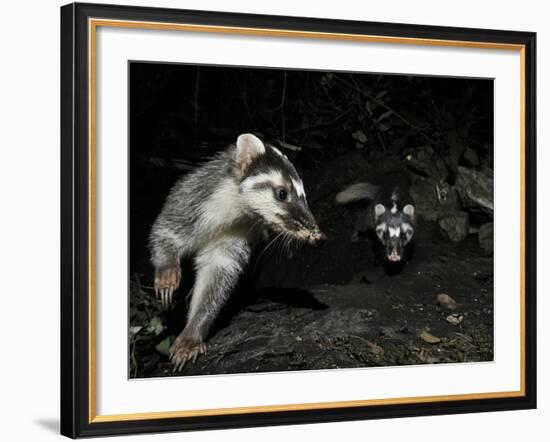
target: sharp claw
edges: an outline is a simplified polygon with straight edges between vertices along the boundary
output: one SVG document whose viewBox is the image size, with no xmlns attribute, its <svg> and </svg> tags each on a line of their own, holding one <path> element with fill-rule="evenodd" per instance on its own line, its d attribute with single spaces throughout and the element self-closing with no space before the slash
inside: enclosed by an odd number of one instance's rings
<svg viewBox="0 0 550 442">
<path fill-rule="evenodd" d="M 192 360 L 192 362 L 194 365 L 198 356 L 198 350 L 194 350 L 193 353 Z"/>
</svg>

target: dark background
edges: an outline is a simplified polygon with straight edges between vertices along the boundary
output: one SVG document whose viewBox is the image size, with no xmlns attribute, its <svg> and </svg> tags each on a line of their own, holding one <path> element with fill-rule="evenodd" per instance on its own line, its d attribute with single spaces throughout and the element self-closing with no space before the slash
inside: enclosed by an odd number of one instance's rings
<svg viewBox="0 0 550 442">
<path fill-rule="evenodd" d="M 168 375 L 165 348 L 184 325 L 186 293 L 193 283 L 190 265 L 184 262 L 184 285 L 179 291 L 179 302 L 173 311 L 161 312 L 151 292 L 153 272 L 147 248 L 147 234 L 173 182 L 234 141 L 240 133 L 251 132 L 280 148 L 293 161 L 304 181 L 310 207 L 329 239 L 322 249 L 302 249 L 290 257 L 272 249 L 253 262 L 247 278 L 250 285 L 239 292 L 211 340 L 222 355 L 232 352 L 234 358 L 206 359 L 201 367 L 186 368 L 190 374 L 488 360 L 492 360 L 492 210 L 468 199 L 473 190 L 492 202 L 493 136 L 493 80 L 184 65 L 132 62 L 130 68 L 130 320 L 135 332 L 130 332 L 130 376 Z M 365 214 L 365 205 L 338 208 L 333 201 L 336 193 L 354 182 L 363 181 L 387 187 L 398 180 L 409 183 L 421 221 L 415 239 L 415 256 L 401 273 L 391 276 L 376 262 L 370 240 L 353 238 L 356 225 Z M 461 306 L 448 311 L 434 300 L 439 292 L 449 293 Z M 250 337 L 266 335 L 266 330 L 251 330 L 252 324 L 274 321 L 268 339 L 250 343 Z M 314 331 L 300 341 L 301 351 L 284 340 L 290 335 L 309 328 Z M 439 343 L 428 343 L 421 335 L 438 331 Z M 343 332 L 341 325 L 356 321 L 358 330 Z M 463 318 L 458 326 L 449 322 L 448 314 Z M 449 196 L 443 203 L 436 195 L 442 187 Z M 269 353 L 274 345 L 283 348 L 275 358 Z M 222 333 L 243 337 L 237 344 Z M 476 190 L 476 183 L 488 181 L 491 185 Z M 249 351 L 259 348 L 266 350 L 251 357 Z M 320 338 L 316 329 L 328 332 Z M 246 340 L 246 348 L 235 351 Z"/>
</svg>

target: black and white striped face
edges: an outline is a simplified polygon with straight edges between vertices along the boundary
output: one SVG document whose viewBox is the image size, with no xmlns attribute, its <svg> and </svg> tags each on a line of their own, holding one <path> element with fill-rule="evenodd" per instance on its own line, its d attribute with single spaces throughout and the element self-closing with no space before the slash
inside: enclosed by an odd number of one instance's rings
<svg viewBox="0 0 550 442">
<path fill-rule="evenodd" d="M 404 256 L 405 247 L 409 244 L 413 237 L 414 233 L 414 215 L 415 211 L 413 206 L 409 204 L 405 205 L 402 209 L 398 209 L 397 204 L 394 202 L 391 208 L 387 208 L 382 204 L 377 204 L 374 209 L 375 211 L 375 225 L 377 237 L 383 245 L 385 250 L 385 256 L 388 261 L 395 263 L 401 262 Z"/>
<path fill-rule="evenodd" d="M 320 230 L 308 206 L 304 186 L 300 177 L 292 164 L 285 155 L 273 146 L 265 145 L 257 138 L 251 135 L 240 135 L 237 144 L 237 160 L 240 165 L 239 158 L 249 162 L 245 167 L 241 166 L 242 174 L 240 186 L 240 194 L 243 202 L 248 210 L 259 216 L 272 229 L 281 233 L 286 233 L 299 240 L 313 244 L 325 238 Z M 238 143 L 244 136 L 246 143 Z"/>
</svg>

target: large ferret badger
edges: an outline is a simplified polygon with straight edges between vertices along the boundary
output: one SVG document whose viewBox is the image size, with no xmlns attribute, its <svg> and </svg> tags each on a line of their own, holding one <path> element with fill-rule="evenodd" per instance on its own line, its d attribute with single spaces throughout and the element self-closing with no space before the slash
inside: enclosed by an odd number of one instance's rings
<svg viewBox="0 0 550 442">
<path fill-rule="evenodd" d="M 369 201 L 367 214 L 358 221 L 356 235 L 364 233 L 374 233 L 383 248 L 385 262 L 391 266 L 400 266 L 406 262 L 408 249 L 415 232 L 416 224 L 415 209 L 409 194 L 406 189 L 407 185 L 402 183 L 396 186 L 375 186 L 368 183 L 355 183 L 336 195 L 336 203 L 340 205 L 348 205 L 363 201 Z"/>
<path fill-rule="evenodd" d="M 314 244 L 325 238 L 307 205 L 303 183 L 291 162 L 276 148 L 264 143 L 252 134 L 239 135 L 236 143 L 190 174 L 183 177 L 173 186 L 152 228 L 150 236 L 151 259 L 155 269 L 154 290 L 164 306 L 171 303 L 174 291 L 179 287 L 181 276 L 180 259 L 185 256 L 193 256 L 196 273 L 185 327 L 170 348 L 170 358 L 178 372 L 189 359 L 195 361 L 198 355 L 206 352 L 205 340 L 214 321 L 236 285 L 248 262 L 254 245 L 272 231 L 280 238 Z"/>
</svg>

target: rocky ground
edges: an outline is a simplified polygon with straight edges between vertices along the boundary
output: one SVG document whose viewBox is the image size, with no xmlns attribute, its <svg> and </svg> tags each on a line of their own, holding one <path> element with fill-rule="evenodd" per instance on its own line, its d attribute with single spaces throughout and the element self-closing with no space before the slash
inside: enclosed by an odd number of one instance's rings
<svg viewBox="0 0 550 442">
<path fill-rule="evenodd" d="M 381 265 L 373 265 L 370 258 L 344 283 L 334 283 L 335 277 L 328 271 L 330 259 L 319 250 L 296 255 L 290 262 L 304 273 L 321 271 L 315 279 L 333 280 L 329 283 L 296 287 L 265 286 L 272 278 L 262 278 L 255 283 L 262 288 L 241 289 L 217 326 L 208 344 L 208 354 L 187 365 L 179 375 L 190 375 L 400 365 L 435 363 L 489 361 L 493 359 L 493 262 L 479 246 L 476 234 L 459 243 L 450 242 L 435 222 L 425 222 L 419 232 L 414 256 L 401 273 L 393 275 L 387 273 Z M 136 274 L 132 280 L 133 302 L 131 308 L 134 330 L 131 348 L 131 377 L 172 376 L 172 367 L 166 356 L 168 347 L 183 325 L 186 303 L 181 294 L 175 309 L 163 313 L 156 303 L 150 287 L 141 285 L 141 278 Z M 352 254 L 355 247 L 368 251 L 368 241 L 350 244 Z M 322 268 L 327 268 L 327 275 L 322 274 Z M 451 299 L 439 296 L 446 293 Z"/>
<path fill-rule="evenodd" d="M 320 248 L 304 247 L 287 256 L 275 247 L 252 260 L 241 287 L 232 297 L 230 304 L 218 322 L 208 343 L 208 354 L 186 367 L 180 374 L 189 375 L 458 362 L 491 361 L 493 355 L 492 178 L 484 178 L 472 169 L 459 170 L 456 185 L 442 185 L 441 170 L 429 155 L 406 158 L 384 155 L 365 155 L 357 150 L 301 172 L 307 189 L 309 206 L 328 239 Z M 152 288 L 152 269 L 149 263 L 146 242 L 148 231 L 171 184 L 178 175 L 156 173 L 148 177 L 155 180 L 155 185 L 145 185 L 131 194 L 130 356 L 129 377 L 171 376 L 172 368 L 166 354 L 171 343 L 183 328 L 187 302 L 185 298 L 193 283 L 192 263 L 183 263 L 183 284 L 175 295 L 176 306 L 164 312 L 155 300 Z M 335 195 L 349 184 L 363 180 L 381 186 L 391 185 L 396 178 L 408 178 L 419 217 L 412 256 L 401 272 L 388 272 L 375 258 L 373 238 L 356 238 L 355 231 L 369 205 L 349 207 L 335 205 Z M 449 306 L 437 302 L 442 293 L 452 298 Z M 148 183 L 144 172 L 141 183 Z"/>
</svg>

